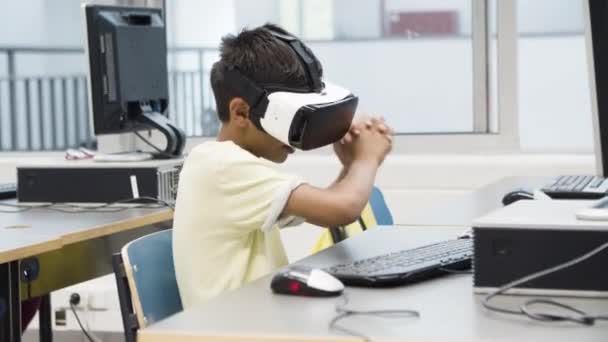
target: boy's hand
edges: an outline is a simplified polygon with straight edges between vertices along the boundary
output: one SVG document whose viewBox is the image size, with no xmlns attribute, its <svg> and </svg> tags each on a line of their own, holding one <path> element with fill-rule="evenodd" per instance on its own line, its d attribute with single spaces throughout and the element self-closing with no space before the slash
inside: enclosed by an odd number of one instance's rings
<svg viewBox="0 0 608 342">
<path fill-rule="evenodd" d="M 338 157 L 345 166 L 337 180 L 325 190 L 304 184 L 293 190 L 283 211 L 283 215 L 291 215 L 305 218 L 308 222 L 316 225 L 328 227 L 348 224 L 355 221 L 367 204 L 378 168 L 392 147 L 391 129 L 380 119 L 370 119 L 370 122 L 355 123 L 349 133 L 340 141 L 333 145 Z"/>
<path fill-rule="evenodd" d="M 392 145 L 392 136 L 393 132 L 391 128 L 386 125 L 383 117 L 371 117 L 364 115 L 354 122 L 349 130 L 349 131 L 342 139 L 334 144 L 334 151 L 344 167 L 348 167 L 353 161 L 353 150 L 348 145 L 352 144 L 353 140 L 359 136 L 364 129 L 374 129 L 385 136 Z"/>
<path fill-rule="evenodd" d="M 363 121 L 355 121 L 351 126 L 349 130 L 343 138 L 339 141 L 333 144 L 334 151 L 341 163 L 345 167 L 349 167 L 353 160 L 353 151 L 351 146 L 347 146 L 352 143 L 353 138 L 359 135 L 361 130 L 366 127 L 366 123 Z"/>
<path fill-rule="evenodd" d="M 353 148 L 353 160 L 375 160 L 380 166 L 386 156 L 392 149 L 392 130 L 384 122 L 383 118 L 373 118 L 364 122 L 364 128 L 358 129 L 356 133 L 354 129 L 351 135 Z M 345 145 L 349 145 L 346 141 Z"/>
<path fill-rule="evenodd" d="M 360 119 L 355 122 L 351 127 L 350 133 L 350 137 L 356 137 L 360 133 L 361 129 L 366 128 L 370 129 L 374 127 L 380 132 L 390 137 L 393 133 L 392 129 L 386 125 L 385 120 L 383 116 L 371 117 L 366 115 L 362 115 Z"/>
<path fill-rule="evenodd" d="M 355 158 L 355 150 L 354 143 L 361 134 L 362 132 L 373 131 L 378 135 L 384 136 L 384 139 L 388 141 L 389 145 L 388 149 L 382 157 L 377 160 L 381 163 L 385 156 L 391 148 L 392 144 L 392 129 L 386 125 L 383 118 L 379 117 L 380 118 L 366 118 L 360 121 L 354 122 L 349 131 L 339 142 L 334 143 L 334 151 L 344 167 L 348 167 Z M 367 141 L 370 138 L 366 138 Z"/>
</svg>

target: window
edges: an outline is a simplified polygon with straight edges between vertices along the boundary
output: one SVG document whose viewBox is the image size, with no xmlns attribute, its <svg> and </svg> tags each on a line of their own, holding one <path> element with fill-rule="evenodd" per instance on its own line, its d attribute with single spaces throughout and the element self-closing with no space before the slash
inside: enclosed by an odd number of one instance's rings
<svg viewBox="0 0 608 342">
<path fill-rule="evenodd" d="M 518 18 L 519 80 L 520 117 L 519 128 L 522 149 L 535 151 L 558 150 L 590 151 L 593 144 L 590 100 L 584 31 L 583 5 L 581 0 L 538 0 L 534 1 L 519 1 L 517 14 Z"/>
<path fill-rule="evenodd" d="M 221 37 L 227 33 L 269 22 L 279 23 L 304 39 L 323 62 L 327 78 L 350 89 L 360 97 L 360 110 L 383 115 L 401 136 L 397 138 L 397 150 L 421 152 L 431 150 L 442 151 L 507 148 L 517 145 L 516 89 L 512 75 L 516 64 L 509 51 L 517 51 L 504 32 L 514 31 L 514 1 L 476 0 L 239 0 L 228 1 L 196 0 L 163 1 L 159 0 L 106 0 L 99 3 L 164 6 L 166 12 L 168 41 L 170 116 L 191 136 L 214 137 L 219 126 L 209 80 L 209 71 L 218 54 L 217 48 Z M 21 28 L 0 14 L 0 25 L 30 32 L 31 37 L 14 34 L 0 34 L 0 69 L 0 150 L 52 150 L 63 149 L 91 139 L 86 96 L 86 64 L 83 53 L 83 34 L 79 0 L 58 0 L 51 5 L 42 0 L 27 0 L 5 4 L 14 7 L 2 13 L 25 13 L 21 7 L 45 20 L 36 21 L 37 25 Z M 498 54 L 502 56 L 500 65 L 496 62 Z M 29 51 L 21 46 L 34 46 Z M 504 20 L 496 20 L 497 12 Z"/>
<path fill-rule="evenodd" d="M 478 0 L 261 0 L 253 2 L 245 0 L 225 2 L 181 0 L 167 3 L 169 28 L 173 33 L 168 40 L 175 46 L 205 46 L 210 48 L 202 59 L 195 56 L 174 58 L 173 71 L 186 70 L 191 72 L 201 69 L 206 74 L 217 55 L 212 52 L 225 32 L 236 32 L 244 27 L 253 27 L 269 22 L 276 22 L 303 38 L 322 61 L 328 79 L 349 88 L 360 97 L 360 110 L 385 116 L 401 137 L 397 139 L 398 151 L 438 151 L 512 149 L 518 146 L 517 134 L 516 79 L 513 75 L 516 67 L 515 24 L 514 1 Z M 216 120 L 209 86 L 202 82 L 201 127 Z M 503 20 L 497 20 L 497 13 L 502 13 Z M 214 131 L 208 130 L 205 134 L 214 135 Z M 500 88 L 496 81 L 502 77 Z M 497 55 L 502 55 L 499 66 Z"/>
<path fill-rule="evenodd" d="M 358 1 L 338 0 L 260 0 L 256 1 L 238 0 L 226 4 L 208 0 L 194 3 L 186 1 L 170 2 L 168 6 L 174 6 L 176 20 L 172 23 L 178 32 L 186 32 L 183 37 L 178 33 L 174 36 L 176 42 L 186 39 L 194 32 L 198 35 L 197 42 L 207 42 L 210 47 L 216 46 L 222 33 L 239 31 L 242 27 L 253 27 L 268 22 L 278 23 L 306 41 L 323 63 L 327 78 L 350 89 L 360 97 L 360 110 L 384 115 L 398 133 L 488 133 L 489 100 L 484 87 L 474 87 L 475 73 L 488 73 L 483 67 L 487 64 L 474 55 L 475 39 L 482 40 L 487 36 L 482 30 L 476 37 L 473 31 L 473 3 L 486 3 L 478 0 L 362 0 Z M 198 16 L 214 15 L 214 21 L 222 23 L 223 31 L 204 31 L 206 21 Z M 183 68 L 187 61 L 173 65 L 177 68 Z M 482 75 L 481 80 L 487 79 L 487 75 Z M 476 108 L 475 102 L 483 104 Z M 224 7 L 233 7 L 231 12 Z M 483 122 L 476 125 L 475 119 Z M 482 23 L 485 15 L 482 11 Z"/>
<path fill-rule="evenodd" d="M 82 47 L 82 25 L 80 0 L 61 0 L 50 2 L 42 0 L 5 1 L 2 5 L 4 9 L 0 13 L 0 150 L 50 150 L 64 148 L 78 144 L 89 139 L 86 122 L 85 62 Z"/>
</svg>

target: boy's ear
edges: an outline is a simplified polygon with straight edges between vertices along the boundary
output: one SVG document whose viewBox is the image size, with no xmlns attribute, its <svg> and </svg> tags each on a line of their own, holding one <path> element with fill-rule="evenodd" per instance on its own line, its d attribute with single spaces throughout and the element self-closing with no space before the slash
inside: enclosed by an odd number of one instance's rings
<svg viewBox="0 0 608 342">
<path fill-rule="evenodd" d="M 235 97 L 230 101 L 229 106 L 230 121 L 234 122 L 237 126 L 243 128 L 247 127 L 250 123 L 249 118 L 250 107 L 246 101 L 239 97 Z"/>
</svg>

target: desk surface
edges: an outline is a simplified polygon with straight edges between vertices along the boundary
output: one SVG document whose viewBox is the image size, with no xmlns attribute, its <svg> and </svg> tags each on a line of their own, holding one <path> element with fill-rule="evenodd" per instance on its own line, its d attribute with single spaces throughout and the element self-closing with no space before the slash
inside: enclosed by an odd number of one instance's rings
<svg viewBox="0 0 608 342">
<path fill-rule="evenodd" d="M 409 286 L 385 289 L 347 288 L 350 301 L 349 307 L 360 309 L 416 309 L 422 314 L 420 318 L 383 319 L 375 317 L 352 317 L 340 322 L 343 327 L 356 330 L 376 340 L 423 341 L 567 341 L 604 342 L 608 340 L 608 324 L 601 323 L 592 328 L 578 326 L 571 324 L 549 324 L 531 321 L 523 318 L 500 315 L 487 312 L 480 304 L 481 297 L 473 294 L 471 275 L 453 275 Z M 271 292 L 269 287 L 271 276 L 267 276 L 238 290 L 223 295 L 200 306 L 195 307 L 140 331 L 138 341 L 143 342 L 226 341 L 277 341 L 281 340 L 308 341 L 344 341 L 345 335 L 330 331 L 328 323 L 336 315 L 335 306 L 341 299 L 308 298 L 276 295 Z M 321 267 L 400 249 L 410 248 L 456 236 L 462 231 L 462 227 L 383 227 L 368 231 L 313 256 L 306 258 L 298 263 L 317 267 Z M 608 312 L 608 300 L 569 299 L 564 301 L 596 313 Z M 522 297 L 499 298 L 497 303 L 513 307 L 524 302 Z"/>
<path fill-rule="evenodd" d="M 143 226 L 172 219 L 172 211 L 168 209 L 129 209 L 124 211 L 108 213 L 87 213 L 67 214 L 41 208 L 18 213 L 0 213 L 0 264 L 56 249 L 64 245 L 92 239 Z"/>
<path fill-rule="evenodd" d="M 10 261 L 17 260 L 30 256 L 46 252 L 57 249 L 61 247 L 61 241 L 54 236 L 47 234 L 39 234 L 28 232 L 27 229 L 13 228 L 0 228 L 0 264 Z"/>
</svg>

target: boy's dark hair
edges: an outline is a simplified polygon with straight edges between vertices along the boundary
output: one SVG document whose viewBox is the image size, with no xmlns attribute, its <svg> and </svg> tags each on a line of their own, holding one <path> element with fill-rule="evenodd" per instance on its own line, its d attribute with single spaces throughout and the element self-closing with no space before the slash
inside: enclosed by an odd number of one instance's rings
<svg viewBox="0 0 608 342">
<path fill-rule="evenodd" d="M 305 89 L 309 86 L 305 70 L 297 55 L 288 44 L 274 37 L 270 31 L 274 31 L 283 34 L 292 35 L 280 27 L 273 24 L 266 24 L 260 27 L 249 30 L 245 29 L 237 35 L 228 35 L 223 37 L 220 49 L 220 60 L 213 65 L 210 78 L 212 88 L 214 93 L 219 119 L 224 122 L 229 121 L 229 104 L 232 98 L 239 96 L 230 85 L 225 83 L 224 70 L 228 67 L 236 67 L 244 75 L 259 85 L 269 84 L 280 85 L 291 88 Z M 319 70 L 319 75 L 322 76 L 322 68 L 320 63 L 308 47 L 304 46 L 307 52 L 314 58 Z"/>
</svg>

